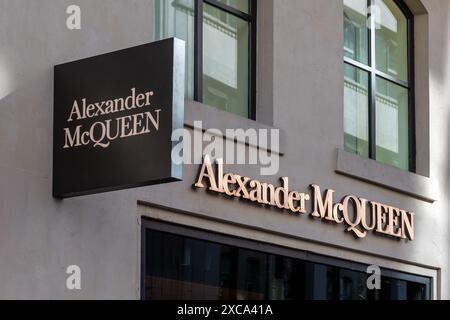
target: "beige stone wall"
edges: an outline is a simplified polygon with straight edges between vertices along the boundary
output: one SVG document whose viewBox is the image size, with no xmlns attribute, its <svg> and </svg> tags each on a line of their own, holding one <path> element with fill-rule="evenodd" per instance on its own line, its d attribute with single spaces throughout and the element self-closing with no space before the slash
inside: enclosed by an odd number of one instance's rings
<svg viewBox="0 0 450 320">
<path fill-rule="evenodd" d="M 0 298 L 104 298 L 133 299 L 139 297 L 140 265 L 140 227 L 141 215 L 295 248 L 433 277 L 435 298 L 450 298 L 450 241 L 449 236 L 450 180 L 450 3 L 446 0 L 424 0 L 414 9 L 418 16 L 416 33 L 417 111 L 420 175 L 412 175 L 356 158 L 346 161 L 345 174 L 335 172 L 341 165 L 337 150 L 343 148 L 343 114 L 342 1 L 316 0 L 259 0 L 259 30 L 258 125 L 267 124 L 282 129 L 284 142 L 279 175 L 260 179 L 277 185 L 279 176 L 289 176 L 292 187 L 302 192 L 312 183 L 337 190 L 336 198 L 352 194 L 416 212 L 416 236 L 413 242 L 401 242 L 371 234 L 359 240 L 344 232 L 342 227 L 314 221 L 305 216 L 299 218 L 242 202 L 214 196 L 192 188 L 199 166 L 185 166 L 184 182 L 142 188 L 58 201 L 51 197 L 53 65 L 152 41 L 152 6 L 150 0 L 77 0 L 82 9 L 82 31 L 69 31 L 65 28 L 66 8 L 72 1 L 40 0 L 0 1 L 0 104 Z M 257 126 L 253 122 L 188 102 L 186 110 L 186 120 L 203 119 L 206 126 L 234 125 L 241 128 Z M 82 269 L 82 291 L 72 292 L 65 290 L 65 267 L 77 263 Z M 228 170 L 259 179 L 258 167 L 232 166 Z M 356 178 L 366 165 L 372 176 Z M 138 205 L 139 200 L 153 205 Z M 154 205 L 170 209 L 156 209 Z"/>
</svg>

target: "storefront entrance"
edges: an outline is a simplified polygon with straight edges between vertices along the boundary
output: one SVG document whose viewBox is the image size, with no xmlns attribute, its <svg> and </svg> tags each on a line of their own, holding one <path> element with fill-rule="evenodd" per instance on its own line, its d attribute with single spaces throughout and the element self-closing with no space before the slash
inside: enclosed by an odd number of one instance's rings
<svg viewBox="0 0 450 320">
<path fill-rule="evenodd" d="M 424 277 L 382 269 L 381 290 L 368 290 L 366 283 L 368 276 L 365 265 L 269 245 L 178 226 L 165 224 L 150 220 L 143 220 L 142 257 L 142 298 L 154 300 L 165 299 L 236 300 L 303 300 L 307 299 L 336 300 L 399 300 L 407 299 L 422 300 L 429 299 L 431 295 L 431 278 Z"/>
</svg>

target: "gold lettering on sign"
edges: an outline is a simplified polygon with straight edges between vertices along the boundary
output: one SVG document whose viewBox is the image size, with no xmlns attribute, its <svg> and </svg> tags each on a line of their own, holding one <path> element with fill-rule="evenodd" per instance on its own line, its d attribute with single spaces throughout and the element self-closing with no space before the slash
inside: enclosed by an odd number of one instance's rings
<svg viewBox="0 0 450 320">
<path fill-rule="evenodd" d="M 207 181 L 209 186 L 209 190 L 218 193 L 233 197 L 239 198 L 289 211 L 293 213 L 306 213 L 306 203 L 311 197 L 307 194 L 294 191 L 289 191 L 289 179 L 286 177 L 281 178 L 281 186 L 277 187 L 271 184 L 262 183 L 249 177 L 244 177 L 237 174 L 228 173 L 224 174 L 223 167 L 223 160 L 220 159 L 216 160 L 217 174 L 217 178 L 209 155 L 205 157 L 196 182 L 194 186 L 198 188 L 205 188 L 204 182 Z"/>
<path fill-rule="evenodd" d="M 333 195 L 335 191 L 331 189 L 327 190 L 324 200 L 322 197 L 320 187 L 316 185 L 311 185 L 314 190 L 314 210 L 311 215 L 314 217 L 324 219 L 331 221 L 334 221 L 333 208 Z"/>
<path fill-rule="evenodd" d="M 351 233 L 358 238 L 365 238 L 369 231 L 389 236 L 394 238 L 414 240 L 414 213 L 405 211 L 398 208 L 352 195 L 348 195 L 339 202 L 335 202 L 334 196 L 336 191 L 332 189 L 322 191 L 319 185 L 313 184 L 311 186 L 313 199 L 311 216 L 316 219 L 345 225 L 346 231 Z M 194 187 L 199 188 L 207 188 L 211 191 L 231 197 L 240 198 L 263 205 L 273 207 L 299 215 L 307 213 L 307 203 L 311 198 L 310 194 L 289 190 L 289 177 L 281 177 L 280 186 L 261 182 L 252 178 L 232 173 L 224 173 L 223 159 L 217 159 L 215 163 L 216 171 L 210 158 L 206 154 Z"/>
</svg>

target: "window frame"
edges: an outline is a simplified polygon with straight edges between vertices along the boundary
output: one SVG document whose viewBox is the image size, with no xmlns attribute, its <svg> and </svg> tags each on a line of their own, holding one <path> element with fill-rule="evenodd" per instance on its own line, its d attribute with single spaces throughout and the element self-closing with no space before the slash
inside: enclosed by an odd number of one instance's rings
<svg viewBox="0 0 450 320">
<path fill-rule="evenodd" d="M 408 171 L 416 173 L 416 151 L 415 108 L 415 96 L 414 51 L 414 15 L 403 0 L 393 0 L 405 17 L 407 22 L 407 63 L 408 79 L 406 82 L 384 72 L 376 69 L 376 22 L 371 11 L 368 12 L 368 19 L 370 19 L 370 27 L 367 31 L 368 35 L 368 65 L 355 60 L 344 55 L 344 63 L 368 73 L 369 79 L 369 99 L 368 103 L 369 113 L 368 117 L 369 125 L 369 158 L 377 161 L 376 152 L 377 145 L 376 142 L 376 102 L 377 88 L 376 83 L 377 77 L 399 86 L 408 90 Z M 367 5 L 370 9 L 375 6 L 377 0 L 367 0 Z"/>
<path fill-rule="evenodd" d="M 241 11 L 216 0 L 194 0 L 194 100 L 203 103 L 203 12 L 203 8 L 205 3 L 221 10 L 227 13 L 237 17 L 249 23 L 249 59 L 248 63 L 249 67 L 248 74 L 248 101 L 247 105 L 248 111 L 248 118 L 252 120 L 256 120 L 256 66 L 257 58 L 256 49 L 257 45 L 256 41 L 257 37 L 257 22 L 256 18 L 257 8 L 257 0 L 249 0 L 249 12 L 247 13 Z"/>
</svg>

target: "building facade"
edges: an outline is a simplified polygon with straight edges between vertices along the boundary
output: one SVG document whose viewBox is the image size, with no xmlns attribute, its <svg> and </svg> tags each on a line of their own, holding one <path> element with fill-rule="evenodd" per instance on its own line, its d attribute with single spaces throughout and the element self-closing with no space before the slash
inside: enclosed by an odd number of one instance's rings
<svg viewBox="0 0 450 320">
<path fill-rule="evenodd" d="M 420 299 L 450 299 L 450 267 L 450 197 L 450 2 L 446 0 L 235 0 L 154 0 L 62 1 L 0 0 L 0 299 Z M 185 103 L 184 127 L 189 134 L 215 128 L 216 138 L 243 150 L 246 155 L 264 149 L 277 164 L 275 172 L 263 175 L 260 164 L 223 164 L 223 177 L 220 164 L 203 162 L 206 152 L 194 153 L 191 164 L 183 165 L 183 181 L 64 199 L 52 197 L 54 66 L 60 64 L 147 43 L 173 36 L 186 41 Z M 235 139 L 226 129 L 259 130 L 276 138 L 272 144 Z M 381 272 L 381 290 L 369 290 L 366 279 L 378 268 Z M 70 288 L 72 266 L 76 266 L 80 288 Z M 80 9 L 78 16 L 67 8 L 74 4 Z M 79 27 L 70 28 L 71 19 L 79 20 Z"/>
</svg>

